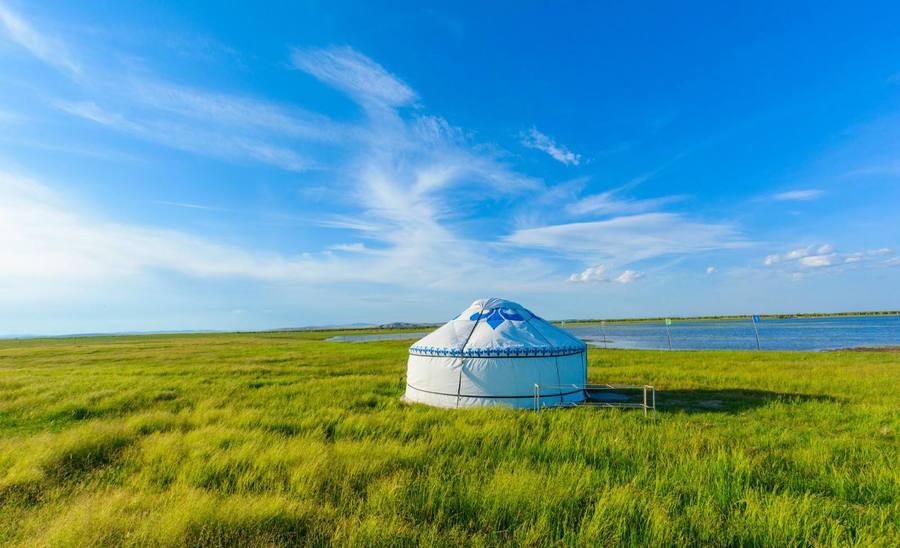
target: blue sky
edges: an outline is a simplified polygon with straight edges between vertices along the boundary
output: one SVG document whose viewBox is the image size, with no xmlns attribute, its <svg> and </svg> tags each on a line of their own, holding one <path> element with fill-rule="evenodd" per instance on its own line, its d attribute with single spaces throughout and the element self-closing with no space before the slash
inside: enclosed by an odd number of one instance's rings
<svg viewBox="0 0 900 548">
<path fill-rule="evenodd" d="M 900 309 L 900 9 L 894 4 L 734 3 L 583 6 L 573 3 L 373 4 L 335 2 L 232 6 L 214 2 L 129 4 L 1 1 L 0 6 L 0 334 L 177 329 L 245 329 L 387 321 L 439 321 L 453 316 L 477 297 L 511 298 L 550 318 Z"/>
</svg>

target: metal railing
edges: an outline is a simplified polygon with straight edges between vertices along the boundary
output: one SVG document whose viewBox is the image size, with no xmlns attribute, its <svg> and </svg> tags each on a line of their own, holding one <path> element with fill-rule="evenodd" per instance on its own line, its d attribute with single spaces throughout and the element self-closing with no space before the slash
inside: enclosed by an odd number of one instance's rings
<svg viewBox="0 0 900 548">
<path fill-rule="evenodd" d="M 656 413 L 656 392 L 655 387 L 648 385 L 624 384 L 565 384 L 561 385 L 553 384 L 534 384 L 534 409 L 538 411 L 544 407 L 575 406 L 588 406 L 630 409 L 642 409 L 645 417 L 651 412 Z M 542 398 L 556 397 L 564 389 L 582 390 L 584 394 L 584 400 L 576 402 L 565 402 L 563 396 L 559 404 L 549 405 L 542 405 Z M 614 395 L 614 400 L 607 397 L 598 397 L 602 393 L 608 393 Z M 630 392 L 641 396 L 637 401 L 633 401 Z M 547 391 L 556 392 L 553 394 L 546 394 Z"/>
</svg>

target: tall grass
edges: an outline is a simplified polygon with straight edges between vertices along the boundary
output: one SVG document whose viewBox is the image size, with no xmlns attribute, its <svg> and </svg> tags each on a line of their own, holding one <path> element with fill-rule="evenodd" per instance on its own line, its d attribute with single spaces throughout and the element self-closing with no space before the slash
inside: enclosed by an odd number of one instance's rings
<svg viewBox="0 0 900 548">
<path fill-rule="evenodd" d="M 272 334 L 161 336 L 0 342 L 0 543 L 27 546 L 108 545 L 486 545 L 609 544 L 700 545 L 896 545 L 900 542 L 899 355 L 886 353 L 805 353 L 590 351 L 589 378 L 596 382 L 648 382 L 660 389 L 658 418 L 648 421 L 640 413 L 580 408 L 537 413 L 502 409 L 444 410 L 402 404 L 407 342 L 323 343 L 324 333 L 276 333 Z"/>
</svg>

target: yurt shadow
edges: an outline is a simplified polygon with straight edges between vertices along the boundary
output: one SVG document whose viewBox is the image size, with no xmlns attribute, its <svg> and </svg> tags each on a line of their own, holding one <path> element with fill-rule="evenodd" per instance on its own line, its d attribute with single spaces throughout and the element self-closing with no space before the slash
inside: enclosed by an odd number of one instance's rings
<svg viewBox="0 0 900 548">
<path fill-rule="evenodd" d="M 841 403 L 841 399 L 827 395 L 804 394 L 742 389 L 685 389 L 667 390 L 660 392 L 657 396 L 657 410 L 662 413 L 717 413 L 736 414 L 767 406 L 775 403 L 792 404 L 800 404 L 812 402 L 833 403 Z"/>
</svg>

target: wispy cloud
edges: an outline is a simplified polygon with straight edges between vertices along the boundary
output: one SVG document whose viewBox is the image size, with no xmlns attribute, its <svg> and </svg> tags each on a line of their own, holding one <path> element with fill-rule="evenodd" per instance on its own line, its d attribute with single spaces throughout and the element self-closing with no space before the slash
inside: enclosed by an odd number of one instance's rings
<svg viewBox="0 0 900 548">
<path fill-rule="evenodd" d="M 416 99 L 416 95 L 411 88 L 376 62 L 346 46 L 321 49 L 295 49 L 290 56 L 295 66 L 328 84 L 347 93 L 366 105 L 379 104 L 389 107 L 396 107 L 410 104 Z"/>
<path fill-rule="evenodd" d="M 574 215 L 596 214 L 600 215 L 637 213 L 659 209 L 667 205 L 688 199 L 686 195 L 676 195 L 647 199 L 617 198 L 618 189 L 597 194 L 586 196 L 567 206 L 567 210 Z"/>
<path fill-rule="evenodd" d="M 68 75 L 74 77 L 80 76 L 83 72 L 81 67 L 63 42 L 51 36 L 37 31 L 22 18 L 3 4 L 0 4 L 0 24 L 4 29 L 8 37 L 13 41 L 29 51 L 34 56 L 62 71 Z"/>
<path fill-rule="evenodd" d="M 816 199 L 820 197 L 824 194 L 824 191 L 819 189 L 805 189 L 801 190 L 795 190 L 782 192 L 774 194 L 772 198 L 777 201 L 808 201 Z"/>
<path fill-rule="evenodd" d="M 354 129 L 332 121 L 324 116 L 258 99 L 176 85 L 155 79 L 100 67 L 86 67 L 75 58 L 67 44 L 61 39 L 48 37 L 5 6 L 0 5 L 0 25 L 14 41 L 25 47 L 32 55 L 66 74 L 90 100 L 57 99 L 51 102 L 61 111 L 156 144 L 236 162 L 254 162 L 266 164 L 290 171 L 300 171 L 316 167 L 306 152 L 310 143 L 338 144 L 363 137 L 353 134 Z"/>
<path fill-rule="evenodd" d="M 849 178 L 862 177 L 900 177 L 900 163 L 886 162 L 888 163 L 879 163 L 857 168 L 848 172 L 844 176 Z"/>
<path fill-rule="evenodd" d="M 6 297 L 71 291 L 77 294 L 82 284 L 153 278 L 161 272 L 173 272 L 198 278 L 246 278 L 285 285 L 366 282 L 406 288 L 449 287 L 512 288 L 545 284 L 553 270 L 538 262 L 523 258 L 487 271 L 475 260 L 478 255 L 476 244 L 456 237 L 431 221 L 421 227 L 396 221 L 402 233 L 392 239 L 379 237 L 386 247 L 373 249 L 360 242 L 334 246 L 323 252 L 298 252 L 291 255 L 257 249 L 249 250 L 183 231 L 109 220 L 73 206 L 73 201 L 44 183 L 5 172 L 0 172 L 0 295 Z"/>
<path fill-rule="evenodd" d="M 177 231 L 112 222 L 73 210 L 72 204 L 57 192 L 38 182 L 0 171 L 0 285 L 8 287 L 37 284 L 41 281 L 63 281 L 74 284 L 86 280 L 112 279 L 143 274 L 153 269 L 164 269 L 197 276 L 242 276 L 272 280 L 307 279 L 315 267 L 301 258 L 286 258 L 271 254 L 249 252 Z"/>
<path fill-rule="evenodd" d="M 671 213 L 649 213 L 639 215 L 618 217 L 602 221 L 573 223 L 518 230 L 506 237 L 504 241 L 517 246 L 543 249 L 567 256 L 601 260 L 621 264 L 667 255 L 687 254 L 718 249 L 727 249 L 745 246 L 746 242 L 734 227 L 728 224 L 690 221 L 680 215 Z"/>
<path fill-rule="evenodd" d="M 174 148 L 231 160 L 257 160 L 293 171 L 308 167 L 308 161 L 293 150 L 293 141 L 318 142 L 342 149 L 342 162 L 333 170 L 354 213 L 311 221 L 323 226 L 349 231 L 367 243 L 338 244 L 322 251 L 289 256 L 244 250 L 180 232 L 112 223 L 87 216 L 65 216 L 62 205 L 47 213 L 59 227 L 34 248 L 33 264 L 84 254 L 91 258 L 81 271 L 105 275 L 126 270 L 135 275 L 154 270 L 173 270 L 195 276 L 242 276 L 288 283 L 374 282 L 404 287 L 444 287 L 479 282 L 487 288 L 502 280 L 517 280 L 511 284 L 544 284 L 559 267 L 523 256 L 488 272 L 478 266 L 487 241 L 464 238 L 455 224 L 478 218 L 475 211 L 460 206 L 463 201 L 492 199 L 544 188 L 541 181 L 514 171 L 489 150 L 470 143 L 466 133 L 438 116 L 399 110 L 415 101 L 415 92 L 376 63 L 351 48 L 294 51 L 296 66 L 345 94 L 362 106 L 366 116 L 354 125 L 333 124 L 322 116 L 324 134 L 316 133 L 317 116 L 256 100 L 170 85 L 145 79 L 102 89 L 101 97 L 90 101 L 54 101 L 54 106 L 64 112 L 126 134 Z M 55 225 L 34 220 L 42 215 L 31 199 L 21 222 L 31 227 Z M 89 234 L 98 240 L 98 247 L 88 254 L 85 240 L 61 241 L 59 234 Z M 118 264 L 107 250 L 120 245 L 131 250 Z M 192 207 L 197 204 L 168 203 L 177 207 Z M 32 230 L 26 239 L 38 237 Z"/>
<path fill-rule="evenodd" d="M 187 119 L 196 120 L 222 127 L 253 129 L 281 136 L 316 141 L 333 142 L 352 137 L 353 128 L 333 121 L 325 116 L 294 107 L 288 107 L 268 101 L 231 94 L 187 87 L 145 78 L 136 79 L 132 78 L 113 91 L 126 95 L 130 99 L 143 107 L 152 109 L 159 113 L 167 113 Z"/>
<path fill-rule="evenodd" d="M 233 210 L 224 208 L 200 204 L 165 201 L 158 200 L 152 203 L 179 208 L 223 212 L 229 212 Z"/>
<path fill-rule="evenodd" d="M 370 251 L 364 244 L 360 242 L 344 244 L 335 244 L 328 247 L 329 250 L 333 251 L 337 251 L 351 253 L 364 253 Z"/>
<path fill-rule="evenodd" d="M 522 144 L 527 147 L 545 152 L 554 159 L 566 165 L 573 165 L 578 166 L 582 159 L 581 155 L 573 152 L 564 146 L 556 143 L 553 139 L 533 127 L 528 132 L 522 135 Z"/>
<path fill-rule="evenodd" d="M 61 111 L 130 135 L 145 140 L 161 144 L 168 147 L 215 157 L 231 161 L 253 161 L 271 165 L 290 171 L 301 171 L 313 167 L 313 163 L 290 148 L 242 135 L 239 131 L 218 131 L 214 128 L 188 124 L 169 119 L 158 119 L 150 118 L 140 121 L 136 121 L 116 112 L 109 111 L 92 102 L 74 102 L 56 101 L 56 105 Z"/>
<path fill-rule="evenodd" d="M 585 260 L 617 269 L 609 281 L 628 284 L 643 276 L 637 269 L 618 270 L 633 262 L 665 255 L 688 254 L 743 245 L 738 230 L 729 224 L 697 222 L 672 213 L 646 213 L 683 198 L 675 196 L 638 200 L 613 196 L 653 175 L 654 171 L 613 192 L 583 198 L 558 212 L 566 221 L 573 215 L 620 215 L 603 221 L 532 226 L 511 232 L 483 211 L 503 199 L 572 200 L 581 184 L 548 186 L 542 180 L 514 170 L 495 147 L 476 143 L 470 133 L 425 110 L 414 91 L 406 82 L 363 54 L 348 47 L 294 49 L 290 57 L 294 67 L 354 101 L 361 109 L 360 119 L 340 123 L 304 109 L 236 94 L 174 84 L 145 75 L 93 69 L 109 78 L 73 79 L 86 99 L 55 99 L 52 105 L 60 111 L 143 141 L 231 162 L 257 162 L 294 172 L 318 167 L 323 156 L 348 211 L 307 220 L 313 225 L 343 231 L 347 242 L 316 250 L 277 253 L 243 249 L 181 231 L 115 222 L 75 211 L 47 185 L 6 186 L 7 229 L 0 243 L 0 264 L 10 265 L 6 276 L 63 272 L 62 263 L 72 263 L 72 275 L 98 278 L 172 271 L 192 276 L 238 276 L 283 283 L 368 282 L 408 288 L 478 288 L 553 287 L 563 281 L 573 262 Z M 578 165 L 583 158 L 534 128 L 525 135 L 526 145 L 545 152 L 566 165 Z M 175 208 L 210 209 L 199 204 L 166 202 Z M 483 267 L 486 249 L 496 259 L 489 270 Z M 550 253 L 529 253 L 526 249 L 541 249 Z"/>
</svg>

